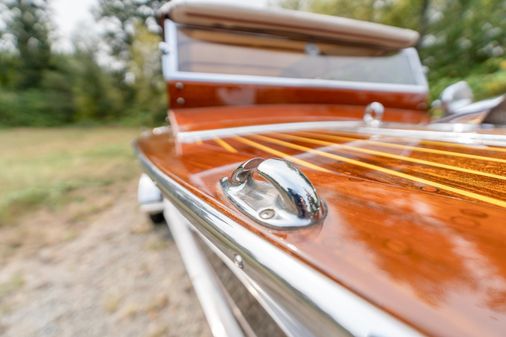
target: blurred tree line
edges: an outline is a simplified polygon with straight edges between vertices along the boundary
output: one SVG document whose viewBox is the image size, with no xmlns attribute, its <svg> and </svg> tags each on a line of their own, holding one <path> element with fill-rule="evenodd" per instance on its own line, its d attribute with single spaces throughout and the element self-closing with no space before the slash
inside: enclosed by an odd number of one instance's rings
<svg viewBox="0 0 506 337">
<path fill-rule="evenodd" d="M 353 18 L 413 29 L 420 32 L 420 39 L 417 46 L 422 62 L 428 69 L 428 77 L 432 99 L 437 98 L 442 90 L 448 85 L 464 79 L 469 82 L 477 99 L 498 95 L 506 92 L 506 1 L 501 0 L 339 0 L 281 0 L 277 2 L 282 7 Z"/>
<path fill-rule="evenodd" d="M 159 36 L 153 12 L 165 1 L 143 0 L 100 0 L 94 12 L 97 23 L 104 23 L 99 37 L 86 36 L 87 27 L 79 27 L 82 33 L 74 37 L 72 52 L 58 52 L 53 47 L 53 31 L 49 0 L 0 0 L 0 17 L 5 23 L 0 29 L 0 126 L 50 126 L 74 123 L 87 124 L 99 123 L 148 124 L 160 123 L 164 119 L 166 107 L 164 83 L 161 74 L 158 48 Z"/>
<path fill-rule="evenodd" d="M 94 12 L 95 19 L 102 29 L 99 37 L 86 36 L 87 27 L 80 27 L 81 34 L 74 38 L 72 52 L 58 52 L 53 46 L 53 30 L 49 0 L 0 0 L 0 27 L 0 126 L 34 125 L 38 126 L 97 123 L 158 124 L 164 119 L 166 107 L 165 92 L 158 51 L 159 29 L 154 17 L 155 12 L 166 0 L 99 0 Z M 414 29 L 422 33 L 418 48 L 423 64 L 427 66 L 432 99 L 436 98 L 445 86 L 463 79 L 469 81 L 478 99 L 506 92 L 506 1 L 500 0 L 270 0 L 274 5 L 377 22 Z"/>
</svg>

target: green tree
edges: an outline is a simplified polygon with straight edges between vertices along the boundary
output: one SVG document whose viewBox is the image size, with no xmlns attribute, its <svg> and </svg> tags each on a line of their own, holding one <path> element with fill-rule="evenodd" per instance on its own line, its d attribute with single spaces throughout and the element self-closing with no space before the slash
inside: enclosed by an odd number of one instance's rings
<svg viewBox="0 0 506 337">
<path fill-rule="evenodd" d="M 10 51 L 0 51 L 0 88 L 7 88 L 12 89 L 18 81 L 19 72 L 16 70 L 19 69 L 19 64 L 18 59 L 14 53 Z"/>
<path fill-rule="evenodd" d="M 342 16 L 352 18 L 369 21 L 379 21 L 378 15 L 379 13 L 378 9 L 374 5 L 376 0 L 357 0 L 353 1 L 343 0 L 324 0 L 320 1 L 311 1 L 309 7 L 310 10 L 314 12 L 330 15 Z"/>
<path fill-rule="evenodd" d="M 382 23 L 419 30 L 426 24 L 427 12 L 429 4 L 429 0 L 392 0 L 388 1 L 382 0 L 357 0 L 353 1 L 341 0 L 281 0 L 278 4 L 285 8 L 309 11 L 328 15 L 332 15 L 362 20 Z"/>
<path fill-rule="evenodd" d="M 496 57 L 504 57 L 506 42 L 506 21 L 504 17 L 506 10 L 506 2 L 499 0 L 447 0 L 445 1 L 435 2 L 431 9 L 434 18 L 430 24 L 427 37 L 422 43 L 421 55 L 425 63 L 438 72 L 443 72 L 445 76 L 460 77 L 466 76 L 489 59 Z"/>
<path fill-rule="evenodd" d="M 110 47 L 110 53 L 122 66 L 117 74 L 120 78 L 119 82 L 122 88 L 125 103 L 130 108 L 126 111 L 128 119 L 132 122 L 153 124 L 161 122 L 165 113 L 166 105 L 164 83 L 161 73 L 160 56 L 157 45 L 160 41 L 160 29 L 155 18 L 156 10 L 167 1 L 160 0 L 99 0 L 99 5 L 95 14 L 98 19 L 114 24 L 108 25 L 108 29 L 103 36 Z"/>
<path fill-rule="evenodd" d="M 506 53 L 506 21 L 503 16 L 506 11 L 506 2 L 499 0 L 443 0 L 433 2 L 429 10 L 430 16 L 426 37 L 421 41 L 420 53 L 423 63 L 429 67 L 429 81 L 433 98 L 437 97 L 443 88 L 452 83 L 464 79 L 469 82 L 477 98 L 482 98 L 500 94 L 506 92 Z"/>
<path fill-rule="evenodd" d="M 148 31 L 146 27 L 141 24 L 137 24 L 135 28 L 135 32 L 130 50 L 131 57 L 127 68 L 134 94 L 134 103 L 130 112 L 130 116 L 142 123 L 152 124 L 162 122 L 164 117 L 166 108 L 165 85 L 162 75 L 161 62 L 158 49 L 159 37 Z"/>
<path fill-rule="evenodd" d="M 94 14 L 100 21 L 108 23 L 107 28 L 104 34 L 104 37 L 111 49 L 111 54 L 126 63 L 131 59 L 130 49 L 134 40 L 135 30 L 139 23 L 150 27 L 153 31 L 158 29 L 155 18 L 156 10 L 162 6 L 167 1 L 161 0 L 99 0 L 97 9 Z"/>
<path fill-rule="evenodd" d="M 4 35 L 8 36 L 12 42 L 12 47 L 4 49 L 0 54 L 0 84 L 2 88 L 0 92 L 0 124 L 17 126 L 24 125 L 35 125 L 39 126 L 64 124 L 72 121 L 74 112 L 72 92 L 68 84 L 70 76 L 66 62 L 66 57 L 56 55 L 51 52 L 49 9 L 47 0 L 6 0 L 4 4 L 3 16 L 6 21 Z"/>
<path fill-rule="evenodd" d="M 279 3 L 274 0 L 269 3 L 274 6 L 279 4 L 282 7 L 287 9 L 298 10 L 307 10 L 308 1 L 306 0 L 283 0 Z"/>
<path fill-rule="evenodd" d="M 47 0 L 6 0 L 0 4 L 0 17 L 8 23 L 4 26 L 0 25 L 0 118 L 0 124 L 6 126 L 48 126 L 72 123 L 120 123 L 126 120 L 131 123 L 154 124 L 163 120 L 165 105 L 164 83 L 161 77 L 159 54 L 157 48 L 159 36 L 146 29 L 146 24 L 154 23 L 154 8 L 163 1 L 130 0 L 126 1 L 100 0 L 98 13 L 102 19 L 120 23 L 115 30 L 110 31 L 100 40 L 89 34 L 82 27 L 74 40 L 75 47 L 73 53 L 57 53 L 51 49 L 51 24 Z M 102 57 L 104 41 L 112 47 L 111 54 L 116 60 L 108 64 Z"/>
<path fill-rule="evenodd" d="M 18 86 L 23 89 L 38 87 L 43 80 L 44 72 L 50 67 L 51 55 L 51 49 L 49 37 L 50 30 L 49 26 L 48 1 L 44 0 L 33 1 L 29 0 L 7 0 L 7 6 L 10 11 L 11 16 L 7 23 L 7 29 L 14 39 L 15 46 L 17 50 L 19 59 L 19 67 L 22 71 L 19 76 L 19 81 Z"/>
<path fill-rule="evenodd" d="M 337 0 L 281 0 L 278 4 L 287 8 L 298 9 L 377 22 L 416 30 L 420 32 L 420 38 L 417 47 L 424 65 L 429 67 L 429 81 L 433 98 L 437 97 L 444 86 L 467 78 L 479 98 L 500 94 L 506 92 L 506 21 L 504 15 L 506 11 L 506 2 L 502 0 L 360 0 L 353 1 Z"/>
<path fill-rule="evenodd" d="M 75 120 L 78 122 L 92 122 L 96 121 L 103 122 L 118 122 L 121 117 L 123 106 L 124 108 L 122 91 L 116 86 L 114 76 L 101 67 L 96 60 L 96 50 L 92 48 L 82 48 L 76 49 L 72 57 L 73 68 L 72 72 L 74 77 L 72 81 L 75 109 Z"/>
</svg>

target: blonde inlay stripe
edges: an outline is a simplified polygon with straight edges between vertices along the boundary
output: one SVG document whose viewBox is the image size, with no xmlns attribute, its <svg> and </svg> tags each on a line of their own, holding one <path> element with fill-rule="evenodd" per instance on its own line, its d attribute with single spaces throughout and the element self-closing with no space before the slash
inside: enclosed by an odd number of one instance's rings
<svg viewBox="0 0 506 337">
<path fill-rule="evenodd" d="M 326 169 L 313 164 L 303 160 L 297 158 L 280 151 L 271 148 L 253 141 L 239 136 L 234 137 L 234 139 L 247 145 L 251 146 L 260 150 L 280 157 L 285 158 L 299 165 L 319 171 L 324 172 L 331 173 L 332 171 Z"/>
<path fill-rule="evenodd" d="M 381 146 L 402 147 L 410 148 L 414 151 L 428 152 L 444 154 L 466 158 L 494 161 L 500 163 L 506 163 L 506 159 L 495 158 L 493 157 L 481 156 L 459 152 L 440 150 L 414 146 L 389 143 L 360 138 L 352 138 L 352 137 L 368 136 L 364 134 L 353 134 L 345 133 L 351 137 L 346 137 L 334 135 L 335 134 L 330 135 L 326 133 L 314 132 L 301 132 L 301 133 L 332 137 L 346 138 L 380 144 Z M 506 152 L 506 148 L 491 146 L 487 145 L 483 147 L 471 144 L 463 144 L 439 141 L 431 140 L 415 139 L 423 144 L 429 144 L 462 148 L 471 150 L 475 149 L 478 150 L 502 152 Z M 408 138 L 394 137 L 402 141 L 408 140 Z"/>
<path fill-rule="evenodd" d="M 431 186 L 456 194 L 506 208 L 506 201 L 501 200 L 453 187 L 414 176 L 375 165 L 326 152 L 299 145 L 294 144 L 277 139 L 265 136 L 256 135 L 252 137 L 289 148 L 301 151 L 313 153 L 321 156 L 340 161 L 372 170 L 378 171 L 387 174 Z"/>
<path fill-rule="evenodd" d="M 439 145 L 446 146 L 456 147 L 467 148 L 472 148 L 489 151 L 504 152 L 506 152 L 506 148 L 485 145 L 481 146 L 476 144 L 465 144 L 437 141 L 423 140 L 420 142 L 427 144 Z"/>
<path fill-rule="evenodd" d="M 348 137 L 333 135 L 326 134 L 313 132 L 298 132 L 305 135 L 309 135 L 315 137 L 319 137 L 329 139 L 347 141 L 360 141 L 380 146 L 394 148 L 405 149 L 409 149 L 413 151 L 446 155 L 465 158 L 490 161 L 502 163 L 506 163 L 506 159 L 475 155 L 457 152 L 440 150 L 400 144 L 390 143 L 365 139 Z"/>
<path fill-rule="evenodd" d="M 449 165 L 426 160 L 414 158 L 406 156 L 393 154 L 386 152 L 367 149 L 349 145 L 330 142 L 316 139 L 284 134 L 274 134 L 278 137 L 306 142 L 319 145 L 329 145 L 334 147 L 362 153 L 390 158 L 398 160 L 406 161 L 424 165 L 457 171 L 465 173 L 478 175 L 502 180 L 506 180 L 506 176 L 499 175 L 491 173 Z"/>
<path fill-rule="evenodd" d="M 219 145 L 225 149 L 227 151 L 233 153 L 237 153 L 238 151 L 232 146 L 223 140 L 219 138 L 214 138 L 214 141 Z"/>
</svg>

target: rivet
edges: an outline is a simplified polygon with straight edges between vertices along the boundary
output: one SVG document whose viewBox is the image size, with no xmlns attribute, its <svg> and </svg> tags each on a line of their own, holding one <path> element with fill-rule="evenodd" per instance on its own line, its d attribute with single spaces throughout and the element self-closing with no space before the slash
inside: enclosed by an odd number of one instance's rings
<svg viewBox="0 0 506 337">
<path fill-rule="evenodd" d="M 185 103 L 185 99 L 183 97 L 179 97 L 176 99 L 176 103 L 179 105 L 184 105 Z"/>
<path fill-rule="evenodd" d="M 176 82 L 175 86 L 176 88 L 176 89 L 180 90 L 184 89 L 184 84 L 181 82 Z"/>
<path fill-rule="evenodd" d="M 163 55 L 169 55 L 170 53 L 170 49 L 169 45 L 165 42 L 160 42 L 159 47 L 160 50 Z"/>
<path fill-rule="evenodd" d="M 273 218 L 275 215 L 275 211 L 272 209 L 268 209 L 270 208 L 262 210 L 259 214 L 260 218 L 265 220 Z"/>
<path fill-rule="evenodd" d="M 244 268 L 244 264 L 243 260 L 241 256 L 237 254 L 235 254 L 233 258 L 234 263 L 238 268 L 242 269 Z"/>
</svg>

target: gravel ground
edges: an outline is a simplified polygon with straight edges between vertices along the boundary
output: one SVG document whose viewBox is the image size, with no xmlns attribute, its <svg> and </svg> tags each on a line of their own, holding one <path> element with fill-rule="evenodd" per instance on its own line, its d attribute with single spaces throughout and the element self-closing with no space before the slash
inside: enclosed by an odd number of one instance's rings
<svg viewBox="0 0 506 337">
<path fill-rule="evenodd" d="M 85 225 L 69 237 L 31 250 L 23 248 L 27 252 L 13 254 L 3 262 L 0 268 L 0 335 L 12 337 L 37 336 L 45 337 L 116 336 L 154 337 L 163 336 L 211 336 L 174 243 L 170 240 L 168 231 L 165 226 L 154 229 L 138 210 L 135 198 L 135 182 L 130 182 L 127 188 L 111 205 L 84 219 Z M 29 227 L 23 226 L 25 232 L 31 229 L 43 232 L 45 228 L 66 228 L 68 224 L 56 217 L 34 216 Z M 44 220 L 44 224 L 39 223 L 40 218 Z"/>
</svg>

